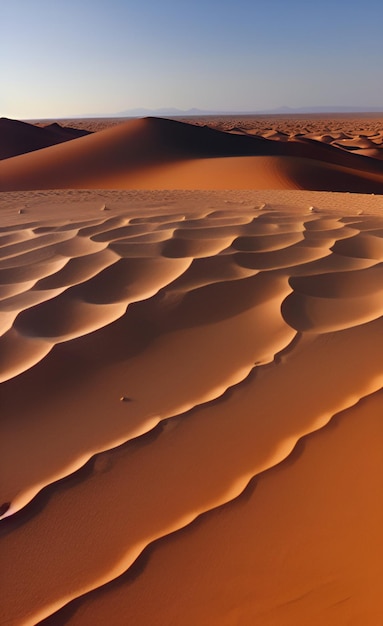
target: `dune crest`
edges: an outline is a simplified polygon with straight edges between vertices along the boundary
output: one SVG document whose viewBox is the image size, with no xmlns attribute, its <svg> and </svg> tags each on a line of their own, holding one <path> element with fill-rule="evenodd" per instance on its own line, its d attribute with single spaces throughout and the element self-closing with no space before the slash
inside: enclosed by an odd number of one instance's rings
<svg viewBox="0 0 383 626">
<path fill-rule="evenodd" d="M 295 136 L 286 141 L 267 136 L 225 132 L 218 129 L 168 119 L 145 118 L 127 121 L 121 124 L 84 137 L 4 160 L 0 162 L 0 187 L 1 191 L 69 188 L 81 189 L 298 189 L 357 192 L 362 193 L 383 193 L 383 166 L 381 160 L 361 155 L 325 142 Z M 362 150 L 378 149 L 371 140 L 359 142 Z"/>
<path fill-rule="evenodd" d="M 43 128 L 33 124 L 5 118 L 0 118 L 0 134 L 1 138 L 0 149 L 0 160 L 18 156 L 18 155 L 31 152 L 90 134 L 91 131 L 84 129 L 79 129 L 65 126 L 55 123 L 47 124 Z"/>
</svg>

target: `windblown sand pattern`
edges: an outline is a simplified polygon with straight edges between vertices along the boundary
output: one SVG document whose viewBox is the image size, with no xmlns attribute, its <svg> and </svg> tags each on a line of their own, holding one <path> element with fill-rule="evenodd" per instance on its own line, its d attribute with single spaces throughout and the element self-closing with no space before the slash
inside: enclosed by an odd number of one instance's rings
<svg viewBox="0 0 383 626">
<path fill-rule="evenodd" d="M 185 192 L 66 192 L 6 192 L 1 199 L 2 220 L 0 229 L 1 393 L 1 624 L 121 624 L 177 626 L 253 624 L 287 626 L 377 626 L 382 622 L 383 504 L 383 419 L 383 198 L 376 196 L 291 191 Z"/>
</svg>

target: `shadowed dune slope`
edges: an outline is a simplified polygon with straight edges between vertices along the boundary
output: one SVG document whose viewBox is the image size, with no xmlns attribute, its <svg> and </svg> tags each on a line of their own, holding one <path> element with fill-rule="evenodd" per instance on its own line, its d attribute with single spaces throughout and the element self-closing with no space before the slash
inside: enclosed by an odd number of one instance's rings
<svg viewBox="0 0 383 626">
<path fill-rule="evenodd" d="M 4 118 L 0 118 L 0 160 L 5 159 L 34 151 L 74 139 L 91 134 L 90 131 L 67 127 L 63 127 L 56 123 L 53 123 L 43 127 L 39 127 L 25 122 Z"/>
<path fill-rule="evenodd" d="M 220 189 L 235 188 L 258 189 L 302 189 L 383 193 L 383 165 L 380 161 L 344 151 L 320 142 L 275 141 L 256 136 L 238 135 L 167 119 L 146 118 L 130 121 L 76 140 L 5 160 L 0 164 L 0 190 L 21 190 L 66 188 L 149 189 Z"/>
</svg>

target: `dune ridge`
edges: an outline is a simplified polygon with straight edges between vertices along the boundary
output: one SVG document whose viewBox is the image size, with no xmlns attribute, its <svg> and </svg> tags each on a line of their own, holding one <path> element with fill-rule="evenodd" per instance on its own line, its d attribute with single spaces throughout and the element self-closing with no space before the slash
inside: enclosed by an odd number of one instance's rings
<svg viewBox="0 0 383 626">
<path fill-rule="evenodd" d="M 46 125 L 42 127 L 33 124 L 5 118 L 0 118 L 0 160 L 9 158 L 24 154 L 74 139 L 90 134 L 91 131 L 84 129 L 79 129 L 68 126 L 62 126 L 55 122 Z"/>
<path fill-rule="evenodd" d="M 149 623 L 154 610 L 160 624 L 259 622 L 268 625 L 277 621 L 356 624 L 363 614 L 372 626 L 378 607 L 383 547 L 379 531 L 382 512 L 377 499 L 383 474 L 379 449 L 383 378 L 381 354 L 383 308 L 380 294 L 383 232 L 382 197 L 288 191 L 250 192 L 40 192 L 5 193 L 0 200 L 3 219 L 0 234 L 3 379 L 1 387 L 1 474 L 7 478 L 1 489 L 0 548 L 4 557 L 2 624 L 96 623 Z M 164 560 L 177 599 L 169 610 L 164 576 Z M 358 536 L 368 537 L 366 553 L 352 546 Z M 319 555 L 333 551 L 338 555 L 331 566 Z M 216 602 L 218 589 L 228 589 L 227 603 Z M 280 583 L 273 587 L 271 571 L 277 571 Z M 359 563 L 371 573 L 362 579 Z M 279 566 L 267 565 L 267 552 Z M 155 599 L 144 608 L 147 592 Z M 356 483 L 358 498 L 351 497 Z"/>
<path fill-rule="evenodd" d="M 232 133 L 213 128 L 168 119 L 146 118 L 129 121 L 77 139 L 3 160 L 0 164 L 0 191 L 67 188 L 94 189 L 299 189 L 383 193 L 383 166 L 381 160 L 364 156 L 324 141 L 295 136 L 286 141 L 272 140 L 268 136 Z M 18 145 L 21 141 L 16 137 L 14 142 Z"/>
</svg>

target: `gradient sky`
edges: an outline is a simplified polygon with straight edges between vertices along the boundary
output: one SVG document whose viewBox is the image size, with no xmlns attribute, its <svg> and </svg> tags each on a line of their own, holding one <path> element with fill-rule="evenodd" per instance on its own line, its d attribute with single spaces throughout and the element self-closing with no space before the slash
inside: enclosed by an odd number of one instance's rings
<svg viewBox="0 0 383 626">
<path fill-rule="evenodd" d="M 383 107 L 383 1 L 376 0 L 222 0 L 2 0 L 0 28 L 0 116 L 24 119 L 110 114 L 136 107 L 158 108 L 166 107 L 253 111 L 283 106 L 295 107 L 321 105 Z"/>
</svg>

